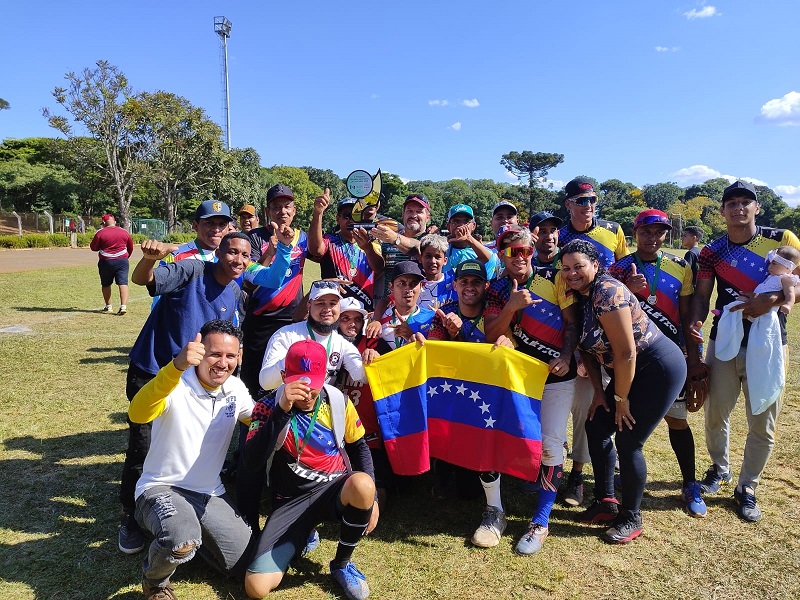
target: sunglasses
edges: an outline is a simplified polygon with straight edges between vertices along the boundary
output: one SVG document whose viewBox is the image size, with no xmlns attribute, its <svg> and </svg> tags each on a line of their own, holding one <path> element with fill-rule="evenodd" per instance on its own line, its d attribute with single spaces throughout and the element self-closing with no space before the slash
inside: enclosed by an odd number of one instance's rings
<svg viewBox="0 0 800 600">
<path fill-rule="evenodd" d="M 321 289 L 334 289 L 338 290 L 339 286 L 339 283 L 334 281 L 329 281 L 319 280 L 321 281 L 316 281 L 312 283 L 312 288 Z"/>
<path fill-rule="evenodd" d="M 570 199 L 570 201 L 579 206 L 586 206 L 590 204 L 593 204 L 597 202 L 597 196 L 585 196 L 577 198 Z"/>
<path fill-rule="evenodd" d="M 529 246 L 511 246 L 504 249 L 503 252 L 504 255 L 509 258 L 516 258 L 520 256 L 525 258 L 529 257 L 533 255 L 533 248 Z"/>
</svg>

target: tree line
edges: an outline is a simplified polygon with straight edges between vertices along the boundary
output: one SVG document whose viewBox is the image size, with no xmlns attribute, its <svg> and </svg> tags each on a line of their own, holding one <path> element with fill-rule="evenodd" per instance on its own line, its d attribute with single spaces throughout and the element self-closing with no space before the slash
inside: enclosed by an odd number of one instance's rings
<svg viewBox="0 0 800 600">
<path fill-rule="evenodd" d="M 262 208 L 267 189 L 278 182 L 290 185 L 296 197 L 298 223 L 309 223 L 314 199 L 326 186 L 337 200 L 347 195 L 344 179 L 329 169 L 307 166 L 261 166 L 259 154 L 252 148 L 224 150 L 221 128 L 187 99 L 165 91 L 136 92 L 118 68 L 101 59 L 94 67 L 65 74 L 66 86 L 54 88 L 53 97 L 59 108 L 43 108 L 43 117 L 64 137 L 7 139 L 0 144 L 0 210 L 91 215 L 113 212 L 122 226 L 128 226 L 131 216 L 164 219 L 171 233 L 179 223 L 189 221 L 199 202 L 211 198 L 223 200 L 235 210 L 247 203 Z M 405 181 L 391 172 L 382 172 L 382 213 L 400 219 L 404 197 L 411 193 L 424 193 L 429 199 L 435 223 L 440 224 L 450 206 L 462 202 L 471 205 L 478 221 L 478 232 L 489 237 L 492 205 L 505 198 L 519 207 L 521 223 L 533 212 L 547 210 L 565 218 L 564 193 L 547 183 L 547 172 L 564 162 L 564 154 L 526 151 L 510 151 L 501 157 L 500 164 L 519 179 L 519 184 L 480 179 Z M 598 215 L 620 223 L 629 236 L 635 214 L 650 206 L 681 217 L 682 225 L 699 225 L 712 237 L 725 230 L 719 211 L 719 199 L 729 180 L 719 178 L 684 188 L 670 181 L 639 186 L 616 179 L 595 182 L 599 197 Z M 772 189 L 757 185 L 761 210 L 757 222 L 800 231 L 800 208 L 791 209 Z M 375 171 L 382 165 L 353 165 Z M 326 226 L 333 226 L 333 214 L 326 215 Z"/>
</svg>

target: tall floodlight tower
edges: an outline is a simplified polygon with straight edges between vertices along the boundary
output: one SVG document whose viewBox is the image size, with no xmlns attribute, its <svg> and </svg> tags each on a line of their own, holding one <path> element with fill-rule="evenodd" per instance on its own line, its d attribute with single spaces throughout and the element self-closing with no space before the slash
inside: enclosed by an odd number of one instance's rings
<svg viewBox="0 0 800 600">
<path fill-rule="evenodd" d="M 222 78 L 223 90 L 224 94 L 223 101 L 223 108 L 225 124 L 225 134 L 227 150 L 231 150 L 230 131 L 229 87 L 228 82 L 228 65 L 227 40 L 230 36 L 231 28 L 231 22 L 223 16 L 214 17 L 214 30 L 220 38 L 221 44 Z"/>
</svg>

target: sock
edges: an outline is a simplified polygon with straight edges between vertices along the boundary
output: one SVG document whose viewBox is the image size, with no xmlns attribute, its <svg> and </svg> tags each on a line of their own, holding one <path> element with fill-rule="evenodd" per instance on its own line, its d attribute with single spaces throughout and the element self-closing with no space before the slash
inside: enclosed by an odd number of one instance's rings
<svg viewBox="0 0 800 600">
<path fill-rule="evenodd" d="M 331 569 L 341 568 L 345 568 L 352 556 L 354 550 L 364 533 L 369 522 L 373 508 L 363 509 L 352 506 L 345 506 L 342 511 L 340 535 L 336 554 L 331 564 Z"/>
<path fill-rule="evenodd" d="M 531 522 L 544 526 L 548 526 L 550 513 L 555 501 L 562 474 L 563 465 L 549 466 L 541 465 L 540 472 L 541 489 L 538 493 L 537 506 Z"/>
<path fill-rule="evenodd" d="M 696 480 L 695 459 L 695 447 L 693 435 L 690 428 L 680 429 L 668 429 L 671 446 L 676 456 L 682 476 L 684 487 Z"/>
<path fill-rule="evenodd" d="M 500 488 L 500 474 L 494 472 L 480 473 L 480 481 L 485 493 L 487 505 L 497 507 L 500 511 L 505 512 L 502 504 Z"/>
</svg>

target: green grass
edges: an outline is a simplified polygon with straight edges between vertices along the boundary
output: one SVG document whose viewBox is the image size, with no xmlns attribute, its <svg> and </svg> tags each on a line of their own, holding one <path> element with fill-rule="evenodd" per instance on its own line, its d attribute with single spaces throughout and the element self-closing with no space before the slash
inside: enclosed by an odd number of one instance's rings
<svg viewBox="0 0 800 600">
<path fill-rule="evenodd" d="M 467 541 L 480 519 L 481 501 L 435 501 L 428 492 L 429 478 L 422 475 L 407 495 L 393 498 L 377 529 L 356 551 L 356 562 L 367 575 L 375 598 L 791 598 L 800 596 L 800 467 L 797 358 L 791 359 L 789 383 L 778 427 L 777 445 L 758 493 L 764 518 L 759 524 L 744 524 L 733 515 L 730 489 L 707 499 L 710 513 L 705 520 L 690 519 L 680 508 L 678 468 L 662 425 L 646 445 L 650 476 L 644 502 L 645 536 L 627 547 L 609 547 L 598 539 L 599 530 L 574 523 L 575 509 L 555 508 L 549 538 L 540 554 L 525 559 L 512 554 L 513 545 L 524 530 L 532 509 L 532 498 L 517 492 L 515 480 L 504 478 L 504 493 L 510 518 L 501 546 L 487 551 L 472 548 Z M 126 440 L 124 380 L 128 352 L 148 312 L 149 300 L 144 290 L 133 285 L 126 317 L 98 314 L 102 302 L 95 267 L 91 266 L 0 275 L 0 329 L 18 326 L 30 331 L 0 335 L 0 600 L 62 598 L 139 598 L 141 556 L 123 556 L 116 547 L 119 478 Z M 337 592 L 329 582 L 327 563 L 335 549 L 336 527 L 325 525 L 322 546 L 304 562 L 305 576 L 290 572 L 275 598 L 333 598 Z M 225 580 L 198 559 L 180 568 L 174 578 L 178 597 L 203 600 L 245 598 L 240 583 Z M 743 406 L 734 413 L 732 452 L 735 472 L 741 458 L 745 430 Z M 707 467 L 701 413 L 689 417 L 696 437 L 698 474 Z M 794 310 L 790 322 L 790 344 L 797 347 L 798 319 Z"/>
</svg>

